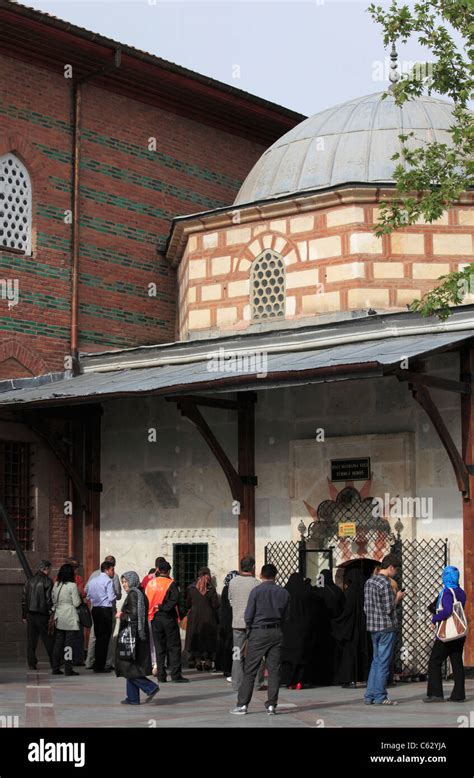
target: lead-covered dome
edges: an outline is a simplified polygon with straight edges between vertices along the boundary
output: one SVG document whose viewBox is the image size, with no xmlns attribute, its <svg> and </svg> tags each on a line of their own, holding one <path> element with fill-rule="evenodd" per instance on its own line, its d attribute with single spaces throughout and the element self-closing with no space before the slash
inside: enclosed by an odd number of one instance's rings
<svg viewBox="0 0 474 778">
<path fill-rule="evenodd" d="M 275 142 L 258 160 L 244 182 L 234 203 L 238 205 L 304 191 L 350 183 L 390 183 L 393 179 L 393 173 L 396 163 L 390 158 L 401 149 L 399 134 L 414 131 L 413 145 L 419 146 L 427 142 L 452 142 L 448 130 L 454 123 L 452 103 L 426 96 L 415 98 L 398 107 L 392 95 L 382 99 L 384 91 L 348 101 L 309 117 Z"/>
</svg>

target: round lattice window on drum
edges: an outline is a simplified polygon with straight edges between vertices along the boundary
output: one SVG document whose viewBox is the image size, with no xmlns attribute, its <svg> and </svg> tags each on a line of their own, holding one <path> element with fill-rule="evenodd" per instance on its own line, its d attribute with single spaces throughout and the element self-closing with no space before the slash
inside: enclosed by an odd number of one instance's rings
<svg viewBox="0 0 474 778">
<path fill-rule="evenodd" d="M 251 271 L 251 297 L 252 317 L 255 321 L 278 317 L 285 317 L 285 270 L 283 261 L 280 255 L 272 250 L 267 250 L 254 260 Z"/>
<path fill-rule="evenodd" d="M 14 249 L 29 254 L 31 250 L 31 182 L 27 169 L 19 159 L 12 153 L 8 153 L 0 157 L 0 249 Z"/>
</svg>

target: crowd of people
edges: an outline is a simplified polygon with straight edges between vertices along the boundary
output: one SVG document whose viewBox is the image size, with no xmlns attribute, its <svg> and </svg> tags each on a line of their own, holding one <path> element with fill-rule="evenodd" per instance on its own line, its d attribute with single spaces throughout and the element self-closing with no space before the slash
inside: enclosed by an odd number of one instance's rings
<svg viewBox="0 0 474 778">
<path fill-rule="evenodd" d="M 185 631 L 184 649 L 188 666 L 199 672 L 221 672 L 237 696 L 237 704 L 230 712 L 240 716 L 246 714 L 254 689 L 267 690 L 266 710 L 271 716 L 276 712 L 280 685 L 299 691 L 306 686 L 339 684 L 347 688 L 365 687 L 364 702 L 368 705 L 395 705 L 386 692 L 393 672 L 393 655 L 398 623 L 398 607 L 406 593 L 399 589 L 394 579 L 401 562 L 391 553 L 367 576 L 361 566 L 349 566 L 344 572 L 341 586 L 335 585 L 330 570 L 323 570 L 315 586 L 300 573 L 293 573 L 284 588 L 276 583 L 277 568 L 265 563 L 257 580 L 254 559 L 247 555 L 240 561 L 240 569 L 229 572 L 219 596 L 209 568 L 201 568 L 183 596 L 171 575 L 171 564 L 162 556 L 142 579 L 132 570 L 117 576 L 115 558 L 108 555 L 84 585 L 77 560 L 69 557 L 52 580 L 50 562 L 43 559 L 36 574 L 25 583 L 22 602 L 23 618 L 27 625 L 27 657 L 29 669 L 37 669 L 36 653 L 39 637 L 45 646 L 53 674 L 78 675 L 74 667 L 82 665 L 96 673 L 114 673 L 126 679 L 126 695 L 122 704 L 140 705 L 140 690 L 146 695 L 145 702 L 153 700 L 163 682 L 188 683 L 190 679 L 183 675 L 181 631 Z M 430 609 L 435 635 L 428 668 L 428 687 L 425 702 L 442 701 L 442 662 L 450 657 L 455 683 L 449 700 L 461 702 L 465 699 L 463 653 L 466 631 L 463 627 L 465 593 L 459 585 L 459 569 L 448 565 L 443 572 L 443 588 Z M 440 627 L 457 616 L 457 633 L 447 639 Z M 84 647 L 84 634 L 90 628 L 87 652 Z"/>
</svg>

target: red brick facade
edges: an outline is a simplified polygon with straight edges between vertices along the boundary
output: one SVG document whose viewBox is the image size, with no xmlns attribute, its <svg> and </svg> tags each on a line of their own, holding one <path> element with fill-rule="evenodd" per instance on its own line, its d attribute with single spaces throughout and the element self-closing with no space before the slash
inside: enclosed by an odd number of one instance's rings
<svg viewBox="0 0 474 778">
<path fill-rule="evenodd" d="M 169 341 L 175 337 L 175 275 L 162 256 L 172 216 L 232 202 L 243 177 L 263 150 L 261 145 L 99 88 L 90 83 L 83 87 L 80 187 L 79 349 L 89 351 Z M 72 226 L 66 215 L 72 208 L 72 165 L 71 84 L 59 73 L 0 56 L 0 81 L 10 86 L 4 91 L 0 116 L 0 154 L 14 152 L 27 166 L 32 182 L 33 237 L 31 257 L 0 251 L 1 277 L 19 279 L 19 304 L 8 309 L 6 300 L 1 300 L 2 340 L 27 345 L 34 361 L 27 364 L 13 354 L 0 358 L 0 379 L 9 378 L 22 372 L 5 361 L 11 355 L 25 368 L 23 374 L 64 370 L 64 356 L 69 353 L 71 238 Z M 156 295 L 149 295 L 149 284 L 156 284 Z"/>
</svg>

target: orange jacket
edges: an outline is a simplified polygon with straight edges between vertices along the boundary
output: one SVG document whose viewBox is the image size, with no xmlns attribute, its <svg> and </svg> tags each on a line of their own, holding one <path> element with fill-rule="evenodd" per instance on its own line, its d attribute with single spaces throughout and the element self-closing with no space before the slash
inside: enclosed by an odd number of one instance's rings
<svg viewBox="0 0 474 778">
<path fill-rule="evenodd" d="M 145 593 L 149 603 L 148 621 L 151 621 L 158 609 L 158 606 L 162 604 L 169 588 L 173 582 L 173 579 L 166 577 L 160 576 L 151 579 L 147 585 Z"/>
</svg>

